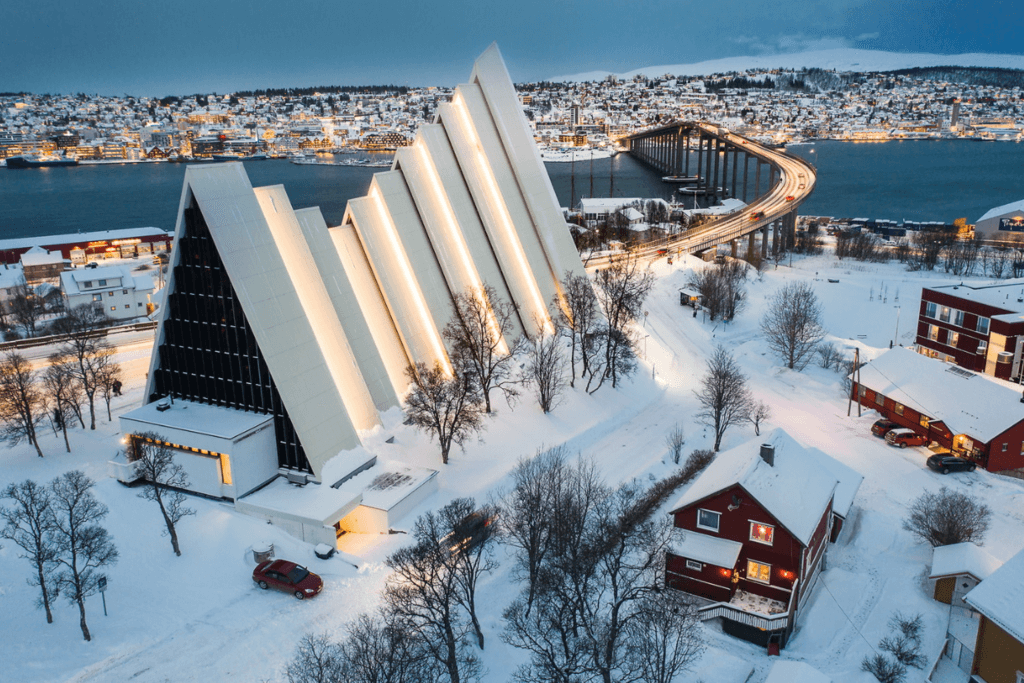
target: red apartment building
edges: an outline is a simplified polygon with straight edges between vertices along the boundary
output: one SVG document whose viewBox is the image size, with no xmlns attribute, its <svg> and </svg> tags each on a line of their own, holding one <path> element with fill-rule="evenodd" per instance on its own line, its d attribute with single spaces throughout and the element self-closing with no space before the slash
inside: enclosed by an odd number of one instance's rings
<svg viewBox="0 0 1024 683">
<path fill-rule="evenodd" d="M 752 442 L 719 454 L 673 506 L 674 536 L 666 561 L 666 585 L 709 601 L 699 609 L 702 620 L 721 618 L 724 632 L 761 645 L 784 647 L 796 623 L 798 612 L 812 592 L 829 544 L 837 538 L 863 477 L 816 449 L 805 448 L 780 429 L 766 435 L 764 445 Z"/>
<path fill-rule="evenodd" d="M 923 289 L 917 329 L 916 345 L 920 353 L 1003 379 L 1017 379 L 1020 375 L 1021 351 L 1018 347 L 1018 339 L 1024 338 L 1024 284 L 975 287 L 960 284 Z"/>
</svg>

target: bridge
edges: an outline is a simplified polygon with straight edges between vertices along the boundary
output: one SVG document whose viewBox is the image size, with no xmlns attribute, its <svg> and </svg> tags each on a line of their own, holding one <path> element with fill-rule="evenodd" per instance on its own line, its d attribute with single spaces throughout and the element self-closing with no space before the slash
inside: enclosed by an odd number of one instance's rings
<svg viewBox="0 0 1024 683">
<path fill-rule="evenodd" d="M 757 234 L 761 234 L 760 248 L 762 258 L 767 258 L 770 250 L 772 254 L 791 249 L 795 240 L 797 208 L 810 196 L 816 183 L 816 170 L 810 163 L 717 126 L 702 122 L 675 122 L 626 137 L 631 154 L 639 161 L 675 179 L 685 190 L 718 198 L 733 197 L 749 203 L 744 209 L 718 218 L 691 230 L 638 245 L 634 250 L 641 257 L 653 258 L 662 255 L 701 253 L 728 242 L 735 257 L 738 240 L 748 237 L 748 253 L 755 253 Z M 610 255 L 591 258 L 587 263 L 588 269 L 607 264 Z"/>
</svg>

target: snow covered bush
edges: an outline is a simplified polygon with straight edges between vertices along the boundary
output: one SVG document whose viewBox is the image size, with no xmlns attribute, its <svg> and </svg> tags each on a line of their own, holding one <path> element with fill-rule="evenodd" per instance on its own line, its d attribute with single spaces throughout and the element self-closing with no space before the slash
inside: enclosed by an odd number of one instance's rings
<svg viewBox="0 0 1024 683">
<path fill-rule="evenodd" d="M 902 683 L 906 677 L 906 668 L 897 661 L 878 653 L 869 657 L 865 657 L 862 663 L 862 670 L 872 674 L 881 683 Z"/>
<path fill-rule="evenodd" d="M 904 520 L 903 528 L 934 547 L 950 545 L 969 541 L 981 545 L 988 529 L 991 513 L 989 508 L 972 496 L 943 487 L 937 492 L 925 492 L 913 502 L 909 510 L 909 516 Z"/>
</svg>

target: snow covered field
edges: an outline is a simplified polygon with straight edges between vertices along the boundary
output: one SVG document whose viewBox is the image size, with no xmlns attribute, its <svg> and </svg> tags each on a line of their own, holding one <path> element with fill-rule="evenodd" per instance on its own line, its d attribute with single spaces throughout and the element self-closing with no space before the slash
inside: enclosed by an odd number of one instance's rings
<svg viewBox="0 0 1024 683">
<path fill-rule="evenodd" d="M 731 347 L 748 376 L 754 396 L 771 404 L 773 416 L 763 428 L 782 427 L 804 444 L 821 449 L 865 475 L 843 541 L 830 549 L 828 567 L 783 658 L 806 661 L 837 681 L 874 681 L 858 667 L 885 633 L 893 610 L 924 614 L 924 651 L 931 660 L 941 647 L 948 608 L 930 599 L 925 582 L 931 551 L 900 528 L 907 507 L 922 491 L 947 486 L 981 497 L 995 512 L 984 547 L 1002 561 L 1024 548 L 1024 482 L 981 471 L 942 476 L 925 468 L 925 449 L 892 449 L 868 432 L 876 413 L 848 417 L 839 375 L 811 364 L 802 374 L 783 369 L 762 341 L 757 325 L 767 296 L 786 281 L 809 280 L 825 305 L 825 326 L 839 347 L 859 346 L 868 359 L 888 348 L 900 314 L 898 343 L 912 344 L 922 285 L 951 283 L 939 273 L 908 273 L 898 264 L 839 263 L 827 256 L 800 258 L 747 282 L 748 305 L 733 324 L 705 322 L 677 302 L 689 267 L 704 267 L 698 260 L 653 266 L 660 278 L 648 301 L 640 353 L 647 357 L 634 379 L 615 392 L 607 386 L 591 397 L 578 388 L 550 415 L 543 415 L 528 395 L 513 411 L 502 404 L 480 441 L 472 441 L 441 470 L 440 492 L 400 524 L 408 530 L 418 513 L 467 494 L 484 500 L 507 484 L 507 474 L 519 457 L 562 442 L 594 459 L 609 482 L 658 479 L 670 473 L 664 436 L 677 421 L 686 427 L 685 453 L 714 443 L 711 434 L 692 419 L 697 404 L 693 392 L 709 351 L 718 343 Z M 298 638 L 307 630 L 336 631 L 360 612 L 372 608 L 388 574 L 383 559 L 409 539 L 406 535 L 345 537 L 345 556 L 358 559 L 358 569 L 342 559 L 316 560 L 309 545 L 221 503 L 196 498 L 189 503 L 199 512 L 179 525 L 183 557 L 174 557 L 155 506 L 106 476 L 106 462 L 120 445 L 116 422 L 107 424 L 104 414 L 96 433 L 72 431 L 72 454 L 50 433 L 41 440 L 45 460 L 24 444 L 0 451 L 0 487 L 29 477 L 43 483 L 65 470 L 80 468 L 97 481 L 95 495 L 111 509 L 105 522 L 121 552 L 120 562 L 108 571 L 107 618 L 98 595 L 86 601 L 93 643 L 82 642 L 76 607 L 59 598 L 52 626 L 34 605 L 36 594 L 25 582 L 31 568 L 9 541 L 0 552 L 0 681 L 280 681 Z M 771 664 L 762 649 L 705 626 L 709 649 L 700 664 L 682 680 L 727 683 L 764 681 Z M 252 543 L 273 541 L 278 556 L 302 562 L 325 578 L 325 592 L 309 602 L 258 590 L 250 580 Z M 487 647 L 482 656 L 490 681 L 505 681 L 526 656 L 501 642 L 501 613 L 517 590 L 504 567 L 484 580 L 478 592 Z M 367 438 L 369 448 L 383 457 L 441 469 L 435 445 L 401 423 L 400 413 L 391 411 L 383 429 Z M 128 376 L 123 397 L 114 399 L 115 414 L 139 404 L 149 360 L 147 350 L 134 346 L 123 356 Z M 723 450 L 754 438 L 751 425 L 740 425 L 726 433 Z"/>
</svg>

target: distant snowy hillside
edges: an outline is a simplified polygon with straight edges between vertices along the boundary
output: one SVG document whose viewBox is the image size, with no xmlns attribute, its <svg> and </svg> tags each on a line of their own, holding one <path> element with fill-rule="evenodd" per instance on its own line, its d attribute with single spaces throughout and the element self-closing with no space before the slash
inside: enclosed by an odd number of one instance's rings
<svg viewBox="0 0 1024 683">
<path fill-rule="evenodd" d="M 650 66 L 615 75 L 621 80 L 630 79 L 639 74 L 655 77 L 667 74 L 683 76 L 696 76 L 761 68 L 790 68 L 813 67 L 843 71 L 888 71 L 916 67 L 941 66 L 962 66 L 1024 69 L 1024 55 L 1007 55 L 976 53 L 956 55 L 946 55 L 922 53 L 901 53 L 843 48 L 798 53 L 733 57 L 681 65 Z M 553 77 L 547 80 L 554 82 L 576 82 L 601 80 L 612 73 L 605 71 L 593 71 L 573 75 Z"/>
</svg>

